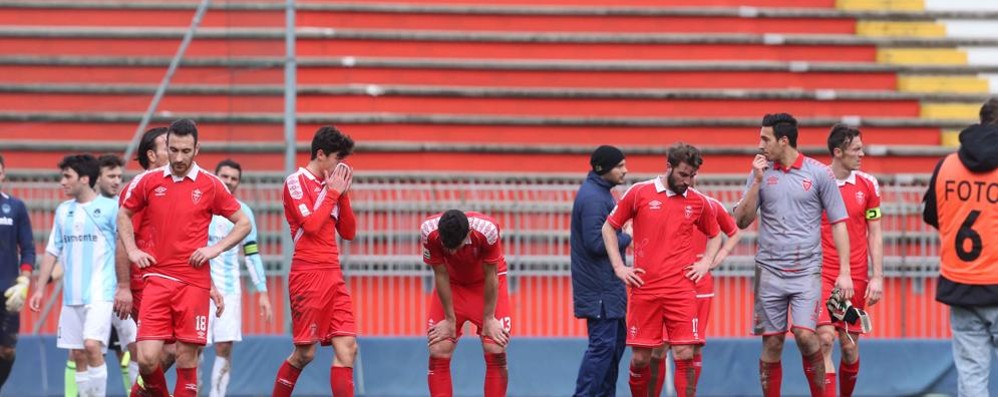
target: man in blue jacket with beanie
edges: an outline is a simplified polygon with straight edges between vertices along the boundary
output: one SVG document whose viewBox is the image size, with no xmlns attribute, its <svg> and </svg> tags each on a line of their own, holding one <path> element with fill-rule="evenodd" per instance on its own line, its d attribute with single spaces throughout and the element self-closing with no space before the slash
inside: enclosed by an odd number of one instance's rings
<svg viewBox="0 0 998 397">
<path fill-rule="evenodd" d="M 623 183 L 627 170 L 623 153 L 616 147 L 605 145 L 594 150 L 590 162 L 592 169 L 579 189 L 573 206 L 571 224 L 571 266 L 575 317 L 587 319 L 589 345 L 581 363 L 574 396 L 615 396 L 619 362 L 625 349 L 626 328 L 625 324 L 626 304 L 626 290 L 622 281 L 616 277 L 607 255 L 601 233 L 602 226 L 615 205 L 615 200 L 611 192 L 612 187 Z M 621 255 L 632 240 L 629 233 L 619 231 L 618 238 Z"/>
</svg>

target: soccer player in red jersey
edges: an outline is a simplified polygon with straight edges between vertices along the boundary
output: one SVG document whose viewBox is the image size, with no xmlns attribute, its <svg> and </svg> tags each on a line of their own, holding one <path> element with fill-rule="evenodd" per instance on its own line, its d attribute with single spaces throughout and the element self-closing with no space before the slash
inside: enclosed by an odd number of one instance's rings
<svg viewBox="0 0 998 397">
<path fill-rule="evenodd" d="M 115 296 L 115 313 L 121 318 L 131 317 L 137 321 L 144 282 L 142 275 L 143 270 L 136 264 L 128 260 L 127 253 L 119 238 L 116 249 L 116 268 L 117 284 Z M 168 128 L 164 127 L 158 127 L 147 130 L 143 135 L 140 141 L 136 158 L 143 170 L 165 167 L 169 164 L 169 155 L 167 150 L 166 135 Z M 148 237 L 142 229 L 142 212 L 137 212 L 132 216 L 133 232 L 137 243 L 144 246 Z M 119 206 L 124 204 L 125 193 L 118 196 Z M 126 190 L 134 183 L 138 181 L 137 177 L 126 186 Z"/>
<path fill-rule="evenodd" d="M 130 260 L 144 270 L 143 305 L 138 321 L 138 359 L 146 393 L 155 396 L 170 396 L 160 361 L 165 341 L 177 341 L 177 379 L 174 391 L 175 397 L 192 397 L 197 395 L 196 369 L 200 350 L 206 340 L 210 293 L 212 285 L 208 261 L 241 241 L 250 231 L 249 219 L 243 214 L 240 206 L 220 180 L 212 174 L 200 168 L 194 161 L 199 149 L 197 127 L 191 119 L 181 119 L 171 124 L 166 135 L 170 162 L 169 167 L 156 168 L 139 175 L 127 189 L 118 219 L 119 234 Z M 208 227 L 213 215 L 225 216 L 235 224 L 231 233 L 215 245 L 208 246 Z M 137 245 L 131 217 L 139 211 L 143 212 L 141 230 L 147 230 L 149 239 Z"/>
<path fill-rule="evenodd" d="M 272 396 L 290 396 L 302 370 L 314 358 L 317 344 L 334 347 L 334 358 L 330 371 L 330 383 L 333 397 L 354 396 L 353 365 L 357 349 L 356 328 L 351 299 L 339 263 L 339 250 L 335 240 L 337 232 L 344 240 L 352 240 L 356 233 L 356 220 L 347 194 L 352 180 L 352 169 L 341 161 L 353 151 L 354 141 L 332 126 L 323 126 L 315 133 L 311 145 L 311 159 L 307 166 L 299 169 L 285 180 L 283 197 L 284 211 L 294 242 L 294 251 L 289 278 L 289 295 L 291 308 L 294 350 L 280 368 L 275 379 Z"/>
<path fill-rule="evenodd" d="M 632 347 L 629 382 L 632 396 L 647 397 L 651 383 L 650 361 L 652 349 L 663 345 L 663 340 L 671 346 L 676 367 L 675 386 L 679 397 L 694 396 L 696 391 L 693 346 L 701 343 L 697 328 L 697 305 L 695 285 L 710 267 L 721 243 L 716 215 L 708 199 L 690 187 L 702 161 L 700 150 L 682 142 L 669 148 L 667 174 L 632 186 L 619 201 L 603 226 L 603 238 L 607 247 L 617 247 L 616 232 L 630 219 L 633 223 L 634 269 L 626 267 L 617 249 L 606 250 L 616 275 L 631 287 L 627 317 L 627 344 Z M 698 260 L 693 244 L 696 229 L 710 238 L 702 258 Z"/>
<path fill-rule="evenodd" d="M 882 238 L 879 184 L 873 176 L 859 171 L 864 153 L 860 131 L 845 125 L 838 124 L 832 127 L 827 142 L 832 159 L 831 168 L 837 181 L 848 216 L 846 223 L 850 242 L 850 273 L 856 293 L 851 300 L 852 305 L 860 309 L 876 304 L 883 296 L 883 242 Z M 854 389 L 859 368 L 859 353 L 858 342 L 862 329 L 859 324 L 850 324 L 840 321 L 833 321 L 827 310 L 821 310 L 818 322 L 818 332 L 824 357 L 826 377 L 824 393 L 828 396 L 836 396 L 836 373 L 831 351 L 838 332 L 841 351 L 839 387 L 843 397 L 850 397 Z M 839 258 L 834 246 L 831 228 L 826 214 L 822 222 L 823 263 L 822 268 L 822 302 L 828 301 L 839 273 Z M 873 276 L 869 277 L 869 263 L 872 258 Z M 858 291 L 866 291 L 862 296 Z"/>
<path fill-rule="evenodd" d="M 450 361 L 465 322 L 471 322 L 478 328 L 484 352 L 486 366 L 484 397 L 505 397 L 508 380 L 505 349 L 510 337 L 511 321 L 506 277 L 507 267 L 501 247 L 501 233 L 499 225 L 492 218 L 476 212 L 464 212 L 454 209 L 429 217 L 421 225 L 420 231 L 423 261 L 434 268 L 435 290 L 428 315 L 428 337 L 429 361 L 428 386 L 432 397 L 452 397 Z"/>
<path fill-rule="evenodd" d="M 709 202 L 714 212 L 721 232 L 728 236 L 728 238 L 716 255 L 707 270 L 701 269 L 690 269 L 686 276 L 703 275 L 695 285 L 697 308 L 697 333 L 701 342 L 693 347 L 695 377 L 698 381 L 702 368 L 702 350 L 706 340 L 707 329 L 714 290 L 713 276 L 710 272 L 721 264 L 735 247 L 740 239 L 740 232 L 734 219 L 728 212 L 721 202 L 709 196 L 703 195 Z M 654 396 L 660 396 L 664 385 L 666 367 L 665 362 L 667 345 L 652 351 L 651 372 L 655 383 Z M 694 249 L 697 254 L 698 263 L 705 264 L 708 262 L 699 262 L 704 256 L 709 238 L 705 234 L 695 230 Z"/>
</svg>

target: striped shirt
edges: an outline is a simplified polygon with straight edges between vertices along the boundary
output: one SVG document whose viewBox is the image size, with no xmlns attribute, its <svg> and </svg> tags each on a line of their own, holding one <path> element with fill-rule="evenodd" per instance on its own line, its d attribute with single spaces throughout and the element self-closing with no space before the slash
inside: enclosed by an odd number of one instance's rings
<svg viewBox="0 0 998 397">
<path fill-rule="evenodd" d="M 116 279 L 114 264 L 115 242 L 117 236 L 116 221 L 118 208 L 116 200 L 99 197 L 83 205 L 74 200 L 65 201 L 57 207 L 53 224 L 46 251 L 57 258 L 64 266 L 63 288 L 63 304 L 68 306 L 88 304 L 103 301 L 113 301 Z"/>
<path fill-rule="evenodd" d="M 232 295 L 241 293 L 239 262 L 239 247 L 234 247 L 211 260 L 211 277 L 217 289 L 224 295 Z M 250 221 L 251 230 L 241 244 L 242 250 L 245 257 L 245 265 L 249 273 L 251 281 L 258 292 L 267 292 L 266 283 L 263 265 L 257 243 L 257 229 L 252 211 L 245 203 L 239 201 L 242 210 Z M 229 234 L 235 225 L 226 218 L 221 216 L 214 216 L 209 227 L 209 246 L 216 244 Z"/>
</svg>

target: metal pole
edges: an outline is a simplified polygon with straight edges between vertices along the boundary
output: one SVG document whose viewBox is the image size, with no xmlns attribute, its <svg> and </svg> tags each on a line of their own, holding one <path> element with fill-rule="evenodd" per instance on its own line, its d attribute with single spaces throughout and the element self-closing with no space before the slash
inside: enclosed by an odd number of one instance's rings
<svg viewBox="0 0 998 397">
<path fill-rule="evenodd" d="M 285 101 L 284 124 L 285 152 L 284 175 L 290 175 L 294 170 L 296 159 L 296 78 L 295 23 L 295 0 L 286 0 L 286 23 L 285 42 L 286 48 L 285 71 Z M 286 222 L 282 222 L 282 237 L 281 241 L 283 262 L 282 274 L 285 291 L 287 291 L 288 279 L 293 252 L 293 244 L 289 226 Z M 285 327 L 286 332 L 291 332 L 290 316 L 286 316 Z M 285 299 L 285 312 L 290 314 L 290 299 Z"/>
<path fill-rule="evenodd" d="M 135 154 L 141 134 L 145 131 L 163 96 L 185 53 L 187 48 L 192 40 L 194 35 L 211 3 L 211 0 L 202 0 L 197 9 L 194 17 L 189 28 L 186 32 L 179 47 L 170 64 L 166 73 L 156 91 L 153 98 L 133 136 L 127 148 L 124 156 L 125 162 L 123 169 L 127 169 L 131 156 Z"/>
</svg>

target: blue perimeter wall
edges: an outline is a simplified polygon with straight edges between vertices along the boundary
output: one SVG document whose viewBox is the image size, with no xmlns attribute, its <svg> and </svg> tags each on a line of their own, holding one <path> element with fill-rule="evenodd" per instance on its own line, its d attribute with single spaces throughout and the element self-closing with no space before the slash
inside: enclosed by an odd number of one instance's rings
<svg viewBox="0 0 998 397">
<path fill-rule="evenodd" d="M 928 393 L 956 394 L 955 370 L 949 340 L 861 340 L 861 370 L 856 391 L 857 396 L 889 396 L 920 395 Z M 585 339 L 545 339 L 515 338 L 509 349 L 509 397 L 546 396 L 568 396 L 572 394 L 579 363 L 586 347 Z M 358 396 L 424 396 L 428 394 L 426 383 L 427 353 L 424 338 L 360 338 L 360 358 L 355 373 Z M 698 390 L 699 396 L 757 396 L 761 394 L 758 379 L 758 358 L 762 342 L 754 339 L 712 339 L 704 350 L 704 362 Z M 18 342 L 17 360 L 10 378 L 0 394 L 19 397 L 62 395 L 66 352 L 56 348 L 54 336 L 22 336 Z M 235 345 L 229 396 L 266 396 L 270 394 L 277 369 L 292 350 L 289 336 L 252 336 Z M 455 396 L 482 396 L 484 369 L 481 347 L 475 338 L 462 338 L 452 364 Z M 303 373 L 296 387 L 295 396 L 330 396 L 328 371 L 332 355 L 330 348 L 321 348 L 315 360 Z M 783 395 L 806 395 L 807 391 L 798 350 L 789 340 L 783 358 Z M 123 396 L 119 371 L 110 358 L 108 396 Z M 625 353 L 618 380 L 618 395 L 627 396 L 627 362 L 630 353 Z M 202 375 L 206 390 L 214 355 L 212 349 L 206 349 Z M 998 395 L 998 374 L 992 369 L 991 395 Z M 169 386 L 173 386 L 173 370 L 168 373 Z"/>
</svg>

